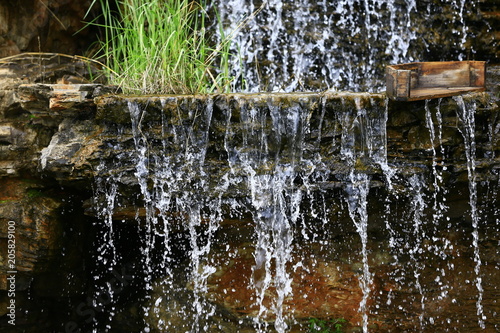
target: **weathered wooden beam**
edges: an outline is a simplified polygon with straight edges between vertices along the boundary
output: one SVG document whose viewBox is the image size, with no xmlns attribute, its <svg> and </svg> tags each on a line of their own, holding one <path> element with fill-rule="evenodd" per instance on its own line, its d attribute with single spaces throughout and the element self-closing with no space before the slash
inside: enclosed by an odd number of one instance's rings
<svg viewBox="0 0 500 333">
<path fill-rule="evenodd" d="M 446 97 L 463 94 L 469 92 L 479 92 L 485 90 L 485 62 L 481 61 L 452 61 L 450 62 L 433 62 L 411 63 L 398 65 L 388 66 L 386 70 L 386 80 L 387 88 L 386 92 L 389 98 L 400 101 L 410 101 Z"/>
</svg>

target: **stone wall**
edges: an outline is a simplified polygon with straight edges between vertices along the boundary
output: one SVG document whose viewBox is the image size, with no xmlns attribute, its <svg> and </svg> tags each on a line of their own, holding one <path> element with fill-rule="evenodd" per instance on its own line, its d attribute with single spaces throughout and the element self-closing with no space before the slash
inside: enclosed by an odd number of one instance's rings
<svg viewBox="0 0 500 333">
<path fill-rule="evenodd" d="M 47 147 L 65 114 L 55 115 L 61 109 L 61 105 L 74 107 L 71 117 L 79 117 L 93 110 L 93 97 L 101 93 L 114 91 L 96 84 L 89 91 L 84 84 L 81 91 L 70 90 L 69 96 L 65 94 L 67 86 L 61 83 L 55 94 L 59 98 L 49 106 L 48 100 L 43 97 L 53 88 L 37 90 L 37 95 L 32 103 L 38 105 L 44 114 L 31 113 L 24 109 L 19 100 L 19 86 L 28 83 L 43 82 L 52 83 L 61 82 L 70 77 L 83 81 L 90 79 L 91 73 L 95 69 L 93 65 L 72 57 L 62 57 L 52 54 L 37 54 L 35 58 L 25 55 L 12 58 L 8 61 L 2 61 L 0 65 L 0 208 L 1 283 L 0 287 L 3 291 L 0 299 L 3 329 L 7 330 L 13 326 L 3 325 L 3 319 L 8 320 L 6 316 L 8 301 L 6 290 L 10 287 L 7 283 L 8 272 L 16 271 L 16 310 L 18 314 L 30 310 L 31 316 L 17 318 L 17 327 L 33 330 L 33 319 L 41 324 L 40 329 L 52 330 L 49 326 L 54 324 L 47 310 L 53 306 L 67 307 L 63 302 L 53 301 L 61 286 L 67 286 L 74 282 L 68 280 L 67 276 L 82 274 L 82 256 L 80 250 L 83 244 L 68 248 L 68 241 L 78 234 L 85 235 L 84 226 L 81 222 L 73 223 L 80 219 L 74 216 L 68 219 L 68 211 L 76 212 L 70 197 L 79 195 L 73 190 L 65 190 L 52 180 L 44 177 L 38 172 L 41 148 Z M 9 225 L 14 226 L 15 244 L 15 262 L 9 261 L 7 256 Z M 82 283 L 79 287 L 68 287 L 68 297 L 74 297 L 86 284 Z M 30 297 L 34 292 L 42 297 L 34 303 L 45 304 L 34 310 L 34 304 Z M 51 113 L 51 117 L 44 117 L 47 112 Z"/>
</svg>

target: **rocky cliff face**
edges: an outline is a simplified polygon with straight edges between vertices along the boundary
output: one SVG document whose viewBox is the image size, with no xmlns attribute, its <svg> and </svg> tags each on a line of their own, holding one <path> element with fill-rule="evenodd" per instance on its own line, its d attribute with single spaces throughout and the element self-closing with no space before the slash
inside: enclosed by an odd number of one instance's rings
<svg viewBox="0 0 500 333">
<path fill-rule="evenodd" d="M 80 228 L 67 220 L 67 211 L 73 209 L 69 199 L 75 192 L 63 189 L 52 180 L 44 177 L 39 171 L 41 150 L 49 144 L 53 136 L 58 130 L 59 124 L 66 116 L 60 111 L 68 106 L 75 111 L 70 117 L 84 118 L 93 112 L 93 97 L 101 93 L 115 91 L 98 85 L 82 85 L 81 89 L 57 83 L 70 75 L 88 83 L 90 73 L 96 68 L 77 59 L 50 55 L 38 54 L 35 59 L 28 55 L 0 62 L 0 178 L 1 264 L 1 287 L 4 291 L 9 289 L 6 278 L 11 271 L 16 271 L 17 311 L 27 311 L 34 306 L 28 295 L 35 291 L 50 298 L 54 296 L 53 291 L 63 285 L 68 285 L 67 277 L 67 265 L 79 271 L 73 264 L 82 265 L 81 259 L 66 262 L 64 258 L 77 256 L 80 245 L 68 251 L 68 241 Z M 44 86 L 36 91 L 35 97 L 30 101 L 20 99 L 23 84 L 37 82 L 54 83 L 50 86 Z M 15 236 L 15 261 L 7 255 L 9 232 Z M 43 322 L 47 320 L 47 315 L 38 310 L 33 312 L 33 317 Z M 39 112 L 30 113 L 24 103 L 37 104 Z M 7 293 L 3 292 L 1 300 L 3 315 L 7 308 Z M 18 325 L 22 326 L 28 320 L 19 317 Z M 54 275 L 55 270 L 61 272 Z"/>
<path fill-rule="evenodd" d="M 18 54 L 22 52 L 54 52 L 70 54 L 84 54 L 96 39 L 95 32 L 90 29 L 84 29 L 86 23 L 84 17 L 90 7 L 91 1 L 41 0 L 13 1 L 7 0 L 0 3 L 0 58 Z M 92 16 L 92 12 L 88 19 Z M 78 33 L 78 37 L 74 36 Z"/>
<path fill-rule="evenodd" d="M 382 165 L 369 162 L 375 153 L 386 157 L 393 171 L 392 185 L 400 199 L 389 204 L 395 213 L 398 205 L 412 205 L 405 193 L 417 191 L 408 176 L 431 177 L 433 168 L 438 168 L 444 185 L 450 188 L 448 205 L 452 222 L 465 226 L 469 182 L 462 124 L 459 118 L 460 100 L 451 98 L 409 103 L 388 101 L 383 94 L 329 92 L 288 94 L 239 94 L 200 96 L 124 96 L 115 94 L 117 88 L 93 83 L 65 84 L 59 79 L 70 74 L 89 79 L 87 68 L 72 60 L 57 66 L 55 72 L 42 72 L 32 59 L 28 62 L 2 64 L 0 136 L 0 241 L 2 245 L 0 288 L 7 290 L 6 279 L 9 269 L 6 253 L 9 220 L 16 224 L 16 267 L 18 271 L 18 289 L 47 295 L 47 286 L 57 290 L 49 281 L 50 271 L 73 246 L 80 247 L 87 241 L 76 237 L 93 222 L 102 223 L 100 208 L 108 206 L 109 197 L 98 191 L 93 195 L 97 179 L 114 179 L 118 194 L 110 219 L 119 226 L 126 220 L 133 227 L 148 217 L 145 199 L 138 195 L 143 185 L 151 186 L 154 179 L 138 176 L 138 148 L 147 150 L 149 172 L 159 167 L 161 158 L 175 167 L 172 177 L 191 176 L 176 184 L 179 194 L 202 182 L 206 184 L 197 191 L 199 198 L 208 198 L 221 191 L 220 181 L 229 170 L 242 181 L 220 194 L 225 198 L 246 196 L 249 190 L 244 180 L 248 175 L 234 163 L 235 157 L 259 155 L 266 164 L 252 166 L 258 175 L 274 169 L 273 160 L 279 153 L 280 163 L 321 160 L 315 171 L 325 176 L 308 190 L 311 196 L 319 195 L 328 207 L 336 207 L 335 199 L 343 196 L 344 184 L 352 168 L 370 175 L 373 198 L 369 204 L 372 210 L 385 210 L 375 198 L 386 196 L 386 171 Z M 310 294 L 317 302 L 299 298 L 287 298 L 284 303 L 298 321 L 310 318 L 346 318 L 356 327 L 361 321 L 358 305 L 363 296 L 359 286 L 360 256 L 358 238 L 344 211 L 339 207 L 331 210 L 329 225 L 322 224 L 324 238 L 300 245 L 312 259 L 315 270 L 295 268 L 293 275 L 293 295 Z M 247 216 L 236 218 L 230 214 L 222 218 L 218 239 L 213 245 L 214 256 L 212 264 L 220 269 L 209 278 L 206 299 L 216 305 L 217 315 L 211 325 L 235 330 L 239 321 L 251 326 L 251 317 L 259 313 L 246 287 L 254 269 L 252 222 Z M 500 138 L 498 83 L 489 81 L 488 92 L 464 96 L 463 101 L 475 110 L 476 173 L 478 183 L 491 184 L 498 181 Z M 473 327 L 476 319 L 474 305 L 466 300 L 475 297 L 477 289 L 463 281 L 474 280 L 471 247 L 463 241 L 470 233 L 461 229 L 446 236 L 454 241 L 446 253 L 455 268 L 443 267 L 437 262 L 426 264 L 429 279 L 436 278 L 433 272 L 445 269 L 451 275 L 461 272 L 463 278 L 448 281 L 456 302 L 440 299 L 438 287 L 426 307 L 428 314 L 437 318 L 453 318 L 458 306 L 469 306 L 471 315 L 459 325 Z M 371 246 L 370 262 L 374 278 L 371 303 L 374 307 L 391 301 L 405 309 L 406 302 L 418 302 L 418 295 L 410 284 L 392 285 L 395 265 L 399 275 L 412 264 L 412 260 L 395 263 L 387 251 L 384 236 L 378 231 L 385 228 L 383 216 L 370 222 Z M 494 265 L 483 267 L 484 303 L 489 317 L 495 310 L 497 277 L 493 267 L 498 261 L 494 243 L 498 233 L 493 216 L 485 222 L 486 239 L 481 244 L 481 251 Z M 176 316 L 170 310 L 191 299 L 192 282 L 182 279 L 176 282 L 184 288 L 181 294 L 162 301 L 160 309 L 150 315 L 150 325 L 155 328 L 159 319 L 164 319 L 182 326 L 189 325 L 180 311 Z M 372 329 L 389 330 L 396 317 L 399 327 L 416 327 L 420 318 L 383 308 L 374 315 Z M 368 149 L 359 120 L 380 119 L 373 124 L 375 145 Z M 85 303 L 86 292 L 76 287 L 72 278 L 64 283 L 66 292 L 76 298 L 73 308 Z M 81 258 L 72 254 L 64 264 L 65 270 L 58 283 L 75 274 Z M 353 138 L 352 150 L 361 153 L 353 165 L 347 165 L 345 151 L 349 136 Z M 87 318 L 72 309 L 62 321 L 85 326 Z M 148 299 L 154 301 L 164 293 L 159 276 Z M 141 231 L 133 231 L 117 246 L 133 252 L 130 243 Z M 154 304 L 145 305 L 138 299 L 125 310 L 135 314 L 142 307 L 157 309 Z M 301 114 L 300 123 L 293 133 L 284 130 L 294 114 Z M 432 138 L 426 115 L 428 109 L 441 136 Z M 250 133 L 266 133 L 268 146 L 257 152 L 258 139 Z M 126 318 L 123 313 L 113 319 L 119 323 L 142 322 L 141 316 Z M 492 202 L 497 202 L 498 191 L 487 188 L 480 190 Z M 172 223 L 182 223 L 183 211 L 171 211 Z M 304 264 L 303 253 L 294 253 L 290 265 Z M 180 247 L 178 269 L 189 267 Z M 449 228 L 436 226 L 433 235 L 449 234 Z M 258 123 L 244 121 L 251 114 L 263 116 Z M 183 159 L 187 153 L 203 157 L 203 161 Z M 290 118 L 272 118 L 277 111 L 290 114 Z M 312 165 L 294 165 L 307 174 Z M 28 296 L 22 304 L 29 310 L 33 305 Z M 489 68 L 490 77 L 495 78 L 495 68 Z M 434 245 L 421 248 L 432 253 Z M 298 145 L 297 132 L 305 139 Z M 434 283 L 422 278 L 422 286 Z M 266 298 L 262 301 L 270 307 L 272 300 Z M 72 216 L 70 210 L 87 215 Z M 402 223 L 400 233 L 409 234 Z M 9 300 L 3 292 L 3 305 Z M 71 234 L 74 244 L 66 243 Z M 228 248 L 232 259 L 227 261 Z"/>
</svg>

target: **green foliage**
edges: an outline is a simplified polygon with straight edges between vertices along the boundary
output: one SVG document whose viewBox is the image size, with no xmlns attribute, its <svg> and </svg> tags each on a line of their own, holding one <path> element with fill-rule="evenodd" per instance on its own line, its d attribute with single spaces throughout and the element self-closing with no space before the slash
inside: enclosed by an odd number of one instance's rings
<svg viewBox="0 0 500 333">
<path fill-rule="evenodd" d="M 89 23 L 100 26 L 104 32 L 103 39 L 100 43 L 100 53 L 105 59 L 111 79 L 111 83 L 119 85 L 127 93 L 155 94 L 168 93 L 182 94 L 205 93 L 215 91 L 226 91 L 231 79 L 228 74 L 227 65 L 229 58 L 228 39 L 224 39 L 217 47 L 211 49 L 205 28 L 206 20 L 205 3 L 187 0 L 117 0 L 117 9 L 112 8 L 107 0 L 93 0 L 92 7 L 99 1 L 102 10 L 101 23 L 97 19 Z M 215 66 L 216 61 L 223 61 L 217 68 Z"/>
<path fill-rule="evenodd" d="M 309 318 L 309 333 L 342 333 L 344 326 L 347 322 L 345 319 L 341 318 L 332 319 L 328 320 L 324 320 L 315 318 Z"/>
<path fill-rule="evenodd" d="M 34 199 L 39 197 L 43 197 L 44 195 L 42 191 L 37 189 L 33 189 L 31 188 L 26 191 L 26 197 L 30 199 Z"/>
</svg>

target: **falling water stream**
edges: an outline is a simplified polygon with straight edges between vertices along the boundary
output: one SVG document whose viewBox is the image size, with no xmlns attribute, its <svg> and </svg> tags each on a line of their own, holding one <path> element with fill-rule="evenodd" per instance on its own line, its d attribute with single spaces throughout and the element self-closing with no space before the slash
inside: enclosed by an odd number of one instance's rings
<svg viewBox="0 0 500 333">
<path fill-rule="evenodd" d="M 371 160 L 375 163 L 379 164 L 384 173 L 391 169 L 386 165 L 385 142 L 385 126 L 384 121 L 388 118 L 385 113 L 381 114 L 377 117 L 371 117 L 363 106 L 360 97 L 355 100 L 355 106 L 356 114 L 353 116 L 345 113 L 345 118 L 339 119 L 342 129 L 341 151 L 340 151 L 343 162 L 351 168 L 346 183 L 346 198 L 349 215 L 361 239 L 362 269 L 362 275 L 360 279 L 360 286 L 363 296 L 359 306 L 359 310 L 362 314 L 363 322 L 363 331 L 368 332 L 368 314 L 367 303 L 371 290 L 372 277 L 370 271 L 368 259 L 368 223 L 367 198 L 370 188 L 371 176 L 365 173 L 360 173 L 355 170 L 355 165 L 361 160 Z M 386 178 L 391 179 L 390 171 Z"/>
<path fill-rule="evenodd" d="M 359 305 L 359 311 L 362 313 L 363 323 L 362 322 L 363 332 L 368 332 L 368 313 L 367 304 L 371 289 L 370 285 L 372 282 L 368 259 L 368 252 L 367 248 L 368 240 L 368 224 L 367 201 L 367 196 L 369 191 L 370 181 L 370 177 L 365 174 L 356 174 L 352 172 L 349 178 L 350 183 L 347 184 L 346 188 L 349 212 L 351 218 L 361 239 L 362 246 L 361 250 L 362 256 L 362 275 L 360 279 L 360 285 L 363 295 L 362 299 Z"/>
<path fill-rule="evenodd" d="M 299 268 L 311 274 L 320 266 L 320 258 L 311 257 L 312 267 L 302 255 L 310 244 L 328 253 L 329 242 L 315 224 L 327 229 L 333 216 L 344 209 L 360 244 L 352 258 L 342 258 L 342 262 L 358 262 L 360 268 L 354 270 L 360 293 L 356 311 L 360 319 L 356 324 L 368 333 L 381 304 L 418 316 L 418 326 L 421 331 L 441 318 L 428 316 L 430 300 L 448 301 L 453 288 L 443 268 L 436 268 L 430 288 L 427 263 L 448 260 L 452 247 L 450 239 L 439 232 L 449 221 L 444 174 L 447 170 L 441 100 L 435 105 L 425 100 L 424 123 L 428 133 L 429 177 L 423 172 L 401 171 L 398 163 L 389 162 L 387 147 L 388 100 L 381 106 L 368 94 L 342 95 L 334 116 L 327 120 L 327 98 L 323 96 L 308 110 L 306 101 L 290 102 L 269 95 L 265 103 L 260 95 L 234 94 L 228 107 L 221 107 L 214 95 L 200 102 L 193 97 L 183 104 L 174 98 L 160 96 L 160 127 L 152 130 L 146 120 L 150 116 L 148 107 L 130 100 L 128 104 L 132 147 L 118 157 L 116 163 L 123 166 L 134 163 L 133 175 L 125 173 L 106 174 L 109 165 L 102 164 L 97 172 L 95 199 L 103 203 L 99 215 L 105 226 L 98 251 L 105 270 L 112 270 L 121 257 L 114 244 L 113 214 L 119 209 L 119 184 L 137 184 L 135 220 L 140 234 L 139 263 L 142 273 L 144 331 L 222 332 L 225 324 L 213 320 L 221 309 L 207 294 L 214 290 L 209 281 L 219 274 L 220 263 L 214 254 L 219 232 L 228 217 L 251 217 L 252 241 L 245 250 L 252 251 L 253 261 L 247 287 L 251 304 L 243 310 L 251 314 L 251 326 L 255 332 L 287 332 L 298 323 L 293 316 L 293 301 L 300 297 L 294 289 Z M 417 37 L 412 28 L 412 19 L 417 7 L 416 0 L 317 1 L 302 0 L 290 3 L 279 0 L 262 1 L 233 0 L 213 3 L 223 22 L 228 22 L 224 35 L 235 34 L 231 49 L 240 56 L 233 64 L 234 90 L 247 92 L 340 89 L 380 91 L 380 63 L 414 61 L 417 51 L 410 46 Z M 486 318 L 483 307 L 482 263 L 479 248 L 480 215 L 477 206 L 477 182 L 475 170 L 474 106 L 459 97 L 453 99 L 459 106 L 468 172 L 478 326 L 484 329 Z M 385 287 L 384 296 L 375 296 L 375 253 L 370 236 L 370 222 L 381 218 L 380 229 L 385 228 L 393 285 Z M 463 17 L 465 1 L 454 1 L 457 22 L 461 22 L 460 42 L 465 45 L 467 32 Z M 377 192 L 376 188 L 385 188 L 383 210 L 370 216 L 370 201 Z M 216 149 L 222 150 L 217 167 L 207 161 Z M 226 266 L 237 261 L 228 241 Z M 103 327 L 110 330 L 115 311 L 113 306 Z M 341 166 L 338 175 L 329 170 L 331 160 Z M 223 128 L 223 134 L 213 143 L 214 128 Z M 400 214 L 394 206 L 401 201 L 409 206 Z M 402 286 L 410 286 L 410 296 L 403 296 Z M 329 152 L 321 151 L 326 141 L 331 141 Z M 387 297 L 374 307 L 375 297 Z M 110 288 L 104 281 L 97 289 Z M 450 260 L 447 273 L 455 268 Z M 336 186 L 343 191 L 328 192 Z M 236 292 L 233 287 L 223 293 Z M 337 228 L 343 228 L 339 217 Z"/>
<path fill-rule="evenodd" d="M 484 290 L 483 290 L 481 274 L 481 259 L 479 247 L 479 234 L 480 218 L 477 205 L 477 189 L 476 164 L 475 119 L 476 106 L 474 102 L 466 104 L 462 96 L 453 97 L 459 107 L 459 117 L 463 126 L 462 134 L 464 138 L 465 152 L 467 159 L 467 167 L 469 182 L 469 188 L 470 196 L 469 200 L 471 217 L 473 230 L 472 233 L 473 239 L 472 244 L 474 251 L 474 259 L 475 265 L 474 270 L 476 275 L 474 283 L 478 292 L 476 304 L 479 326 L 484 329 L 485 327 L 484 321 L 486 318 L 483 312 L 482 300 Z"/>
<path fill-rule="evenodd" d="M 234 57 L 231 71 L 236 79 L 233 83 L 233 90 L 250 92 L 267 91 L 300 91 L 334 89 L 361 91 L 383 91 L 383 84 L 378 78 L 383 76 L 383 65 L 423 60 L 421 55 L 426 52 L 427 45 L 421 45 L 423 32 L 418 32 L 419 25 L 427 24 L 425 17 L 443 9 L 434 9 L 431 4 L 422 4 L 419 13 L 417 8 L 418 0 L 366 0 L 312 1 L 308 0 L 294 1 L 270 0 L 265 1 L 249 0 L 232 0 L 228 1 L 215 1 L 213 5 L 223 23 L 223 36 L 219 35 L 219 41 L 225 36 L 232 36 L 231 47 Z M 437 4 L 451 15 L 450 24 L 457 27 L 453 31 L 453 37 L 462 50 L 458 57 L 461 61 L 465 58 L 468 32 L 464 17 L 466 10 L 475 10 L 467 7 L 475 6 L 475 2 L 444 0 Z"/>
<path fill-rule="evenodd" d="M 255 266 L 253 267 L 252 284 L 256 291 L 256 304 L 259 309 L 255 321 L 258 332 L 267 330 L 263 320 L 270 312 L 276 314 L 275 329 L 279 332 L 285 332 L 287 327 L 283 308 L 285 299 L 291 292 L 291 279 L 286 267 L 291 260 L 293 234 L 292 229 L 300 213 L 301 191 L 294 186 L 294 181 L 301 175 L 296 171 L 304 161 L 301 157 L 304 132 L 308 130 L 305 115 L 298 107 L 284 108 L 271 104 L 266 108 L 249 108 L 242 104 L 241 109 L 241 122 L 243 134 L 242 147 L 232 140 L 237 133 L 233 132 L 230 118 L 228 120 L 225 147 L 228 153 L 232 175 L 236 174 L 238 169 L 242 169 L 249 191 L 249 202 L 255 225 Z M 271 286 L 276 290 L 276 298 L 268 305 L 264 302 Z M 282 147 L 282 140 L 291 140 L 285 151 L 270 151 L 273 146 Z M 273 132 L 262 131 L 270 116 Z M 262 173 L 262 167 L 267 168 L 266 172 Z"/>
<path fill-rule="evenodd" d="M 401 172 L 398 166 L 388 162 L 386 124 L 388 120 L 387 102 L 375 101 L 370 94 L 339 95 L 335 115 L 326 119 L 326 110 L 332 110 L 326 96 L 320 97 L 312 109 L 302 107 L 308 96 L 291 103 L 282 97 L 270 97 L 266 100 L 257 95 L 234 95 L 226 108 L 210 97 L 200 105 L 194 97 L 183 102 L 167 97 L 158 97 L 163 112 L 157 129 L 153 130 L 144 122 L 152 113 L 148 107 L 131 100 L 127 104 L 131 119 L 131 148 L 118 157 L 118 165 L 134 164 L 133 174 L 119 173 L 106 177 L 107 167 L 102 163 L 96 185 L 96 199 L 103 198 L 99 216 L 104 223 L 99 250 L 103 269 L 111 272 L 122 258 L 115 245 L 113 213 L 120 207 L 119 183 L 136 183 L 138 189 L 136 217 L 140 239 L 139 254 L 142 280 L 145 331 L 180 329 L 195 333 L 223 329 L 212 321 L 220 309 L 206 296 L 214 288 L 209 281 L 218 274 L 221 263 L 214 255 L 214 246 L 219 246 L 218 233 L 227 216 L 250 216 L 253 233 L 251 248 L 253 261 L 247 287 L 250 293 L 253 329 L 257 332 L 288 332 L 294 324 L 292 299 L 303 296 L 296 293 L 296 269 L 303 269 L 311 274 L 322 259 L 314 256 L 309 262 L 300 256 L 311 243 L 326 249 L 330 246 L 316 227 L 328 228 L 332 221 L 331 210 L 345 210 L 359 241 L 359 268 L 355 269 L 360 293 L 357 309 L 361 329 L 367 333 L 381 303 L 373 308 L 376 266 L 372 266 L 374 251 L 370 238 L 370 222 L 381 217 L 388 236 L 387 243 L 392 259 L 394 284 L 412 288 L 413 292 L 401 303 L 396 285 L 388 288 L 386 307 L 397 301 L 400 310 L 411 304 L 421 331 L 446 318 L 428 316 L 430 303 L 450 301 L 455 288 L 446 281 L 455 268 L 450 260 L 446 269 L 437 265 L 434 273 L 429 273 L 436 262 L 447 262 L 453 246 L 442 228 L 450 229 L 443 174 L 446 170 L 446 153 L 443 147 L 442 99 L 435 103 L 425 102 L 423 118 L 428 137 L 424 147 L 429 153 L 428 175 Z M 477 181 L 475 173 L 474 105 L 459 97 L 454 99 L 459 110 L 469 178 L 470 208 L 478 326 L 483 328 L 487 319 L 483 306 L 482 262 L 479 243 L 480 213 L 477 206 Z M 213 153 L 214 143 L 223 150 L 225 167 L 219 168 L 217 178 L 209 177 L 213 167 L 206 157 Z M 380 187 L 386 188 L 384 208 L 373 216 L 370 200 Z M 186 236 L 181 251 L 187 265 L 180 267 L 175 243 L 180 231 Z M 326 136 L 336 138 L 330 147 L 336 153 L 330 157 L 319 153 Z M 330 198 L 322 188 L 328 189 L 332 180 L 342 183 L 338 198 Z M 97 287 L 95 303 L 98 307 L 98 295 L 107 290 L 113 305 L 114 295 L 109 284 L 104 281 Z M 341 165 L 341 173 L 333 174 L 326 166 L 330 158 Z M 407 202 L 408 207 L 402 213 L 392 212 L 394 203 Z M 213 128 L 223 128 L 219 143 L 212 142 Z M 105 327 L 111 327 L 116 310 L 114 304 L 110 309 Z M 429 278 L 435 286 L 430 289 Z"/>
</svg>

